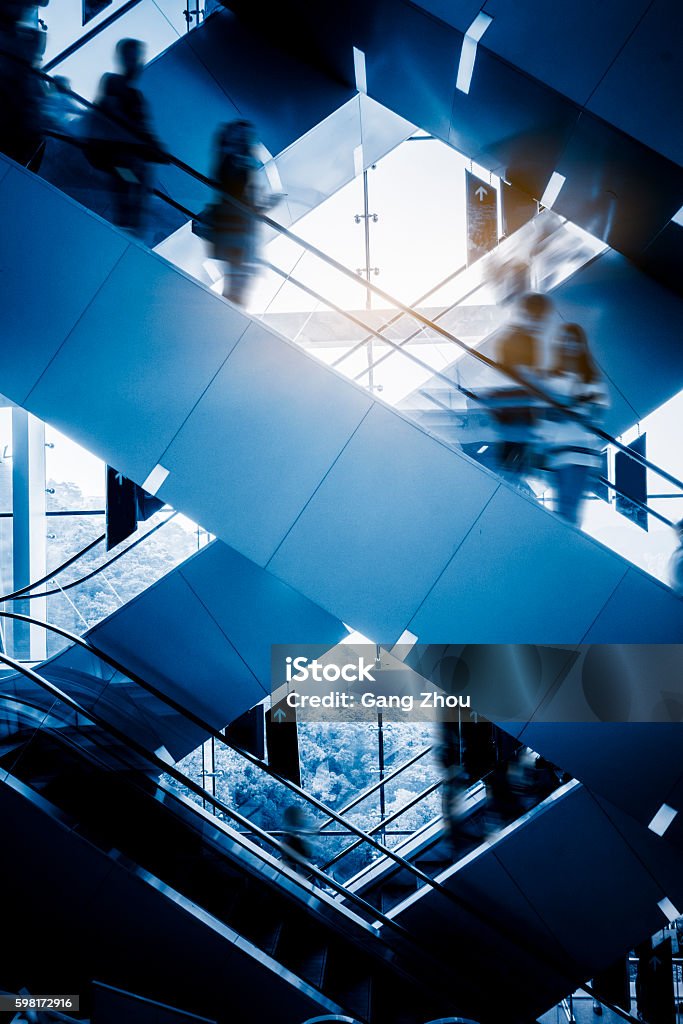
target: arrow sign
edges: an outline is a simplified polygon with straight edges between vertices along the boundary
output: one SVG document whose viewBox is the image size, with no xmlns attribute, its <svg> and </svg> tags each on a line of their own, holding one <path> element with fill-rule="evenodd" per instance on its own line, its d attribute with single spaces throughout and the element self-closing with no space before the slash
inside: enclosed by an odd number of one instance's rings
<svg viewBox="0 0 683 1024">
<path fill-rule="evenodd" d="M 273 717 L 277 722 L 281 722 L 285 720 L 287 716 L 285 712 L 279 707 L 274 713 Z"/>
<path fill-rule="evenodd" d="M 467 263 L 471 264 L 495 247 L 498 241 L 498 214 L 497 189 L 482 180 L 470 172 L 466 172 L 467 250 Z"/>
</svg>

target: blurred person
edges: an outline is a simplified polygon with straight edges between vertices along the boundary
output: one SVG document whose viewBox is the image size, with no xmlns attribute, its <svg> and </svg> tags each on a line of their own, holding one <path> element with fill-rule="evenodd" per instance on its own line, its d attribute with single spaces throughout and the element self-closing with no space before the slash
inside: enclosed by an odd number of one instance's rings
<svg viewBox="0 0 683 1024">
<path fill-rule="evenodd" d="M 48 6 L 50 0 L 3 0 L 0 10 L 0 32 L 7 26 L 13 27 L 24 25 L 36 29 L 42 27 L 39 12 L 40 8 Z"/>
<path fill-rule="evenodd" d="M 12 3 L 2 11 L 0 22 L 0 150 L 19 163 L 36 172 L 39 168 L 45 146 L 45 89 L 43 81 L 36 72 L 45 49 L 45 33 L 37 27 L 31 27 L 21 22 L 20 17 L 25 11 L 26 5 Z"/>
<path fill-rule="evenodd" d="M 456 852 L 464 835 L 464 817 L 466 808 L 465 795 L 467 788 L 466 772 L 460 761 L 460 730 L 457 722 L 443 721 L 439 723 L 438 739 L 436 745 L 436 753 L 443 770 L 442 795 L 442 814 L 453 848 Z"/>
<path fill-rule="evenodd" d="M 305 872 L 305 868 L 301 861 L 310 861 L 313 854 L 313 847 L 309 837 L 310 831 L 304 810 L 298 805 L 292 804 L 285 809 L 283 817 L 283 835 L 282 843 L 286 850 L 285 860 L 299 872 Z"/>
<path fill-rule="evenodd" d="M 45 111 L 46 119 L 51 128 L 57 131 L 69 131 L 73 124 L 82 114 L 83 109 L 71 94 L 71 81 L 64 76 L 54 75 L 50 84 L 46 98 Z"/>
<path fill-rule="evenodd" d="M 137 39 L 126 38 L 119 41 L 116 47 L 117 72 L 105 74 L 100 81 L 94 108 L 88 119 L 88 158 L 97 169 L 106 171 L 110 175 L 114 208 L 113 219 L 118 226 L 137 236 L 144 236 L 146 207 L 151 185 L 150 164 L 167 162 L 168 158 L 153 130 L 149 106 L 143 94 L 136 84 L 144 67 L 146 45 Z"/>
<path fill-rule="evenodd" d="M 255 273 L 258 256 L 258 221 L 254 215 L 265 212 L 283 198 L 277 193 L 265 196 L 259 186 L 258 173 L 262 166 L 257 156 L 257 139 L 253 125 L 247 120 L 237 120 L 221 126 L 216 135 L 214 149 L 213 177 L 218 186 L 214 200 L 195 224 L 194 231 L 210 243 L 213 258 L 222 262 L 224 266 L 223 296 L 233 302 L 244 307 L 247 302 L 249 284 Z"/>
<path fill-rule="evenodd" d="M 515 301 L 508 323 L 495 334 L 495 358 L 502 368 L 520 380 L 517 385 L 511 381 L 502 382 L 489 396 L 500 439 L 497 455 L 500 470 L 518 484 L 520 475 L 529 469 L 530 457 L 537 421 L 538 400 L 528 394 L 524 387 L 525 381 L 536 386 L 541 381 L 547 361 L 548 335 L 555 310 L 552 301 L 544 294 L 532 292 L 524 294 Z"/>
<path fill-rule="evenodd" d="M 546 466 L 556 474 L 557 511 L 570 523 L 578 525 L 580 521 L 580 512 L 586 484 L 591 470 L 599 468 L 602 444 L 589 429 L 589 423 L 599 420 L 610 404 L 603 378 L 590 352 L 585 332 L 578 323 L 566 323 L 557 332 L 554 360 L 545 382 L 545 390 L 554 398 L 571 409 L 575 416 L 571 418 L 563 417 L 561 410 L 548 409 L 544 411 L 544 434 L 546 441 Z"/>
</svg>

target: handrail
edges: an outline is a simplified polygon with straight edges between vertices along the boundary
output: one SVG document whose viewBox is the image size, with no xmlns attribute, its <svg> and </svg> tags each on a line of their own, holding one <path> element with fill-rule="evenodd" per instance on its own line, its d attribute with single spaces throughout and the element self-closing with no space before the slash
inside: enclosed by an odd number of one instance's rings
<svg viewBox="0 0 683 1024">
<path fill-rule="evenodd" d="M 468 269 L 469 265 L 465 263 L 456 270 L 448 275 L 441 281 L 420 296 L 411 303 L 411 307 L 415 307 L 423 303 L 435 293 L 461 275 Z M 372 338 L 373 335 L 368 335 L 356 343 L 348 350 L 331 363 L 330 365 L 335 368 L 345 360 L 349 358 Z M 379 327 L 380 332 L 390 327 L 399 320 L 403 318 L 406 314 L 399 312 Z M 379 364 L 379 359 L 374 365 Z"/>
<path fill-rule="evenodd" d="M 367 913 L 412 943 L 417 944 L 408 931 L 361 898 L 347 891 L 341 883 L 301 857 L 288 847 L 223 802 L 157 755 L 109 723 L 95 712 L 82 708 L 76 701 L 34 670 L 1 652 L 0 661 L 23 675 L 80 716 L 115 738 L 124 746 L 154 766 L 162 775 L 167 775 L 224 814 L 273 847 L 281 856 L 299 861 L 307 870 L 324 884 L 334 889 L 338 894 L 351 899 Z M 247 844 L 238 831 L 232 829 L 228 836 L 253 854 L 261 851 Z M 220 830 L 221 820 L 216 816 L 215 823 Z M 196 812 L 194 804 L 184 804 Z M 295 878 L 303 888 L 303 879 L 297 879 L 294 872 Z"/>
<path fill-rule="evenodd" d="M 352 809 L 368 797 L 379 790 L 423 757 L 432 751 L 432 746 L 430 745 L 417 753 L 397 767 L 389 772 L 381 779 L 364 790 L 349 802 L 341 807 L 338 812 L 340 814 L 347 814 Z M 318 828 L 321 830 L 333 822 L 333 818 L 321 824 Z"/>
<path fill-rule="evenodd" d="M 0 652 L 0 663 L 5 663 L 44 689 L 59 701 L 115 738 L 134 753 L 145 759 L 163 774 L 178 782 L 204 801 L 277 850 L 283 856 L 301 863 L 310 874 L 371 915 L 371 920 L 377 920 L 423 954 L 424 946 L 403 926 L 374 907 L 335 879 L 302 857 L 206 790 L 161 758 L 108 722 L 95 712 L 85 710 L 73 699 L 38 673 L 5 654 Z M 391 850 L 371 841 L 372 845 L 378 845 L 381 853 L 405 867 L 413 874 L 423 876 L 429 888 L 440 892 L 456 905 L 472 914 L 504 937 L 554 969 L 563 972 L 567 965 L 567 955 L 558 961 L 544 948 L 537 948 L 533 943 L 523 940 L 513 928 L 509 928 L 498 916 L 487 913 L 477 904 L 450 891 Z M 263 852 L 254 847 L 236 830 L 230 829 L 229 837 L 252 854 L 263 858 Z M 293 871 L 292 878 L 301 888 L 305 888 L 303 881 Z M 199 815 L 199 809 L 188 803 L 187 807 Z M 222 823 L 217 817 L 214 824 L 221 830 Z M 178 795 L 166 790 L 170 795 L 184 803 Z"/>
<path fill-rule="evenodd" d="M 317 810 L 326 814 L 383 855 L 387 855 L 420 880 L 438 891 L 452 902 L 460 905 L 464 902 L 449 890 L 431 878 L 428 874 L 385 847 L 370 835 L 297 785 L 274 772 L 259 759 L 248 752 L 233 746 L 222 733 L 205 723 L 197 716 L 137 677 L 121 666 L 112 658 L 99 651 L 82 638 L 58 626 L 53 625 L 33 617 L 15 613 L 0 611 L 0 617 L 23 621 L 56 633 L 72 641 L 96 656 L 155 696 L 227 746 L 231 747 L 276 779 Z"/>
<path fill-rule="evenodd" d="M 371 282 L 365 282 L 363 286 L 395 306 L 404 314 L 411 316 L 425 327 L 431 328 L 480 362 L 512 380 L 527 394 L 538 398 L 550 407 L 558 410 L 568 419 L 579 424 L 635 461 L 683 491 L 683 482 L 577 413 L 570 407 L 559 401 L 512 369 L 501 365 L 449 332 L 414 309 L 397 300 Z M 234 206 L 247 216 L 269 226 L 278 233 L 299 245 L 358 284 L 358 277 L 345 266 L 264 214 L 254 211 L 223 191 L 219 184 L 177 158 L 160 149 L 165 160 L 195 179 L 219 192 Z M 320 296 L 318 298 L 345 317 L 362 326 L 394 349 L 400 347 L 347 312 Z M 65 92 L 90 109 L 94 109 L 113 122 L 124 126 L 132 136 L 138 134 L 125 122 L 110 114 L 105 115 L 91 103 L 72 90 L 66 88 Z M 423 366 L 434 376 L 444 377 L 452 388 L 454 382 L 418 359 L 411 353 L 404 352 L 409 358 Z M 189 216 L 194 216 L 191 212 L 156 189 L 155 194 Z M 673 527 L 673 522 L 647 506 L 647 511 L 667 525 Z M 48 132 L 78 146 L 77 139 L 58 133 Z M 46 73 L 34 69 L 35 73 L 45 80 L 52 80 Z M 289 276 L 291 281 L 311 294 L 316 294 Z M 630 495 L 623 495 L 631 501 Z"/>
<path fill-rule="evenodd" d="M 426 327 L 430 328 L 446 340 L 451 342 L 483 365 L 495 370 L 513 381 L 528 394 L 540 399 L 547 405 L 558 410 L 567 418 L 590 430 L 595 436 L 612 445 L 642 466 L 654 472 L 683 491 L 683 482 L 676 477 L 622 443 L 531 382 L 511 368 L 502 366 L 422 314 L 394 297 L 371 281 L 363 281 L 362 286 Z M 263 213 L 258 212 L 224 191 L 219 183 L 160 147 L 157 152 L 163 162 L 170 164 L 200 183 L 219 193 L 242 214 L 269 227 L 282 236 L 297 244 L 358 285 L 358 275 L 329 255 Z M 71 96 L 87 108 L 95 111 L 101 116 L 125 129 L 130 136 L 139 138 L 149 147 L 149 142 L 125 120 L 102 110 L 73 90 L 62 87 L 61 92 Z M 31 68 L 31 72 L 46 81 L 52 82 L 52 78 L 41 70 Z M 78 141 L 61 133 L 45 132 L 77 145 Z M 22 64 L 16 55 L 0 50 L 0 54 Z M 165 200 L 170 199 L 162 193 L 155 193 Z M 176 208 L 181 209 L 180 205 L 170 201 Z M 388 343 L 388 339 L 382 335 L 382 340 Z"/>
<path fill-rule="evenodd" d="M 443 785 L 443 780 L 439 780 L 413 796 L 408 802 L 386 816 L 368 830 L 369 835 L 382 831 L 385 827 L 417 805 Z M 340 851 L 323 865 L 323 871 L 327 869 L 360 846 L 363 840 L 357 839 L 347 847 Z"/>
<path fill-rule="evenodd" d="M 437 378 L 486 409 L 491 404 L 482 396 L 475 393 L 444 373 L 432 367 L 413 353 L 403 350 L 403 346 L 410 338 L 397 342 L 381 334 L 372 328 L 366 328 L 393 351 L 399 351 L 412 362 L 429 372 L 432 379 Z M 287 272 L 266 261 L 262 263 L 291 282 L 298 288 L 317 300 L 322 302 L 354 323 L 360 322 L 354 314 L 345 311 Z M 633 498 L 614 483 L 608 482 L 608 486 L 614 491 L 658 519 L 667 526 L 674 527 L 674 522 L 655 510 Z M 557 402 L 552 402 L 555 407 L 568 413 L 569 417 L 594 433 L 598 433 L 598 429 L 586 421 L 569 407 Z M 605 433 L 604 437 L 613 445 L 630 455 L 638 456 L 637 461 L 641 461 L 653 468 L 653 464 Z M 420 393 L 434 404 L 444 409 L 449 408 L 436 397 L 423 391 Z M 535 389 L 530 385 L 524 384 L 524 379 L 520 375 L 519 380 L 521 390 L 526 393 L 532 395 Z M 666 478 L 669 474 L 654 466 L 654 471 Z M 502 373 L 507 371 L 490 359 L 491 366 L 498 367 Z M 368 369 L 364 369 L 353 381 L 366 374 Z M 542 392 L 538 392 L 538 396 L 542 398 Z M 679 484 L 683 490 L 683 481 Z"/>
<path fill-rule="evenodd" d="M 179 514 L 174 510 L 169 516 L 139 537 L 123 550 L 118 552 L 86 575 L 70 582 L 61 587 L 38 594 L 27 594 L 23 598 L 21 595 L 52 579 L 76 561 L 104 539 L 104 534 L 96 540 L 41 579 L 30 584 L 20 590 L 5 596 L 0 596 L 0 604 L 18 599 L 29 600 L 43 598 L 62 593 L 86 582 L 98 575 L 159 530 Z"/>
<path fill-rule="evenodd" d="M 0 597 L 0 603 L 14 600 L 39 586 L 48 582 L 105 540 L 107 534 L 103 533 L 54 569 L 42 577 L 11 593 Z"/>
</svg>

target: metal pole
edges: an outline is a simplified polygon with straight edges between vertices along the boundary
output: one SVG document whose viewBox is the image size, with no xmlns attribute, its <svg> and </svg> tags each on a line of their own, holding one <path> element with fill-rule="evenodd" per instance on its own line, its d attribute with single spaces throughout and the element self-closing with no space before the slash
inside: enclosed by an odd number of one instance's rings
<svg viewBox="0 0 683 1024">
<path fill-rule="evenodd" d="M 365 270 L 366 282 L 370 282 L 371 269 L 370 258 L 370 225 L 368 186 L 368 171 L 364 168 L 363 175 L 364 216 L 365 256 Z M 370 338 L 366 347 L 368 366 L 369 389 L 372 391 L 374 386 L 374 349 L 372 337 Z M 369 287 L 366 291 L 366 310 L 370 310 L 372 297 Z M 383 788 L 380 792 L 383 799 Z"/>
</svg>

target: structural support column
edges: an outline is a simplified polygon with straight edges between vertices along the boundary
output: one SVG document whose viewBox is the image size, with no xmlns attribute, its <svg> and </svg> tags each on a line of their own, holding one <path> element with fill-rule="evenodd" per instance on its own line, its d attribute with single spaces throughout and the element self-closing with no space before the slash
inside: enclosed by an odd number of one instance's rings
<svg viewBox="0 0 683 1024">
<path fill-rule="evenodd" d="M 20 589 L 46 574 L 46 490 L 45 467 L 45 430 L 44 423 L 20 408 L 12 408 L 12 463 L 13 525 L 12 535 L 13 569 L 13 590 Z M 14 657 L 23 660 L 38 661 L 46 658 L 46 632 L 38 627 L 14 621 L 12 632 Z M 45 618 L 46 606 L 45 599 L 15 601 L 9 610 L 41 618 Z"/>
</svg>

